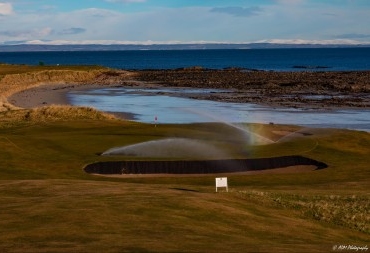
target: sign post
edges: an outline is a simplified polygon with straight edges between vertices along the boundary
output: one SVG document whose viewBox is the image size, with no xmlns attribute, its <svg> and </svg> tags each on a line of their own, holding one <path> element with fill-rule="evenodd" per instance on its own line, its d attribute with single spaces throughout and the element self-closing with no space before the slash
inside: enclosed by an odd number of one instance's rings
<svg viewBox="0 0 370 253">
<path fill-rule="evenodd" d="M 217 178 L 215 179 L 216 185 L 216 191 L 217 193 L 217 188 L 221 187 L 225 187 L 227 192 L 228 192 L 228 186 L 227 177 L 220 177 L 222 178 Z"/>
</svg>

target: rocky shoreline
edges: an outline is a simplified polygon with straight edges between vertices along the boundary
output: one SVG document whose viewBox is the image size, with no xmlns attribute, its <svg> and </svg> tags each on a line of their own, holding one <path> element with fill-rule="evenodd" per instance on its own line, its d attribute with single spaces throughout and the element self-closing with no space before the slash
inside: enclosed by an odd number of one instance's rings
<svg viewBox="0 0 370 253">
<path fill-rule="evenodd" d="M 43 72 L 33 74 L 31 80 L 29 74 L 7 76 L 1 80 L 2 93 L 3 109 L 7 110 L 14 105 L 23 108 L 30 108 L 53 104 L 68 104 L 66 97 L 68 91 L 76 89 L 84 89 L 104 87 L 139 87 L 150 88 L 165 87 L 218 89 L 218 92 L 191 94 L 183 92 L 180 96 L 196 99 L 204 99 L 217 101 L 261 104 L 276 107 L 284 107 L 323 110 L 342 108 L 351 109 L 365 109 L 370 108 L 370 71 L 333 72 L 329 71 L 311 72 L 280 72 L 249 70 L 232 68 L 221 70 L 205 69 L 196 67 L 182 69 L 168 70 L 137 70 L 133 71 L 104 69 L 84 74 L 81 70 L 75 74 L 68 72 L 60 72 L 55 73 Z M 6 82 L 9 78 L 13 82 Z M 63 77 L 68 74 L 67 78 Z"/>
<path fill-rule="evenodd" d="M 220 92 L 214 93 L 210 95 L 198 95 L 191 98 L 196 99 L 207 99 L 219 101 L 232 102 L 265 104 L 271 106 L 320 109 L 321 108 L 370 108 L 370 71 L 330 72 L 331 71 L 319 72 L 281 72 L 261 71 L 238 69 L 213 70 L 194 67 L 192 68 L 169 70 L 148 70 L 136 71 L 133 77 L 136 81 L 153 83 L 164 86 L 171 87 L 181 87 L 204 88 L 227 89 L 226 93 Z"/>
</svg>

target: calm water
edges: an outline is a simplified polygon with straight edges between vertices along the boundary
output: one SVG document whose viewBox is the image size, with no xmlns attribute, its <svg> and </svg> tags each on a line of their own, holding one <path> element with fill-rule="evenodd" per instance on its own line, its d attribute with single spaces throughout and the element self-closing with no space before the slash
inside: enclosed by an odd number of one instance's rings
<svg viewBox="0 0 370 253">
<path fill-rule="evenodd" d="M 220 69 L 230 67 L 235 67 L 264 70 L 287 71 L 300 71 L 313 70 L 320 71 L 324 70 L 334 71 L 338 70 L 342 71 L 355 70 L 370 70 L 370 48 L 321 48 L 309 49 L 257 49 L 207 50 L 153 50 L 109 51 L 88 51 L 38 52 L 0 52 L 0 63 L 37 65 L 41 62 L 47 65 L 99 65 L 113 68 L 124 69 L 171 69 L 195 66 L 201 66 L 205 68 Z M 305 68 L 296 68 L 293 66 L 300 66 Z"/>
<path fill-rule="evenodd" d="M 252 104 L 230 103 L 190 99 L 178 96 L 183 90 L 174 88 L 152 89 L 112 88 L 106 89 L 99 89 L 84 91 L 75 91 L 68 94 L 69 99 L 73 105 L 87 106 L 91 106 L 103 111 L 112 112 L 121 112 L 132 113 L 134 116 L 134 120 L 149 123 L 183 123 L 206 122 L 217 122 L 236 123 L 240 122 L 259 123 L 270 123 L 291 124 L 312 127 L 323 127 L 344 128 L 362 130 L 370 132 L 370 110 L 349 110 L 325 111 L 290 109 L 276 109 L 264 106 Z M 187 89 L 186 92 L 191 93 L 203 93 L 218 92 L 217 90 L 209 89 Z M 164 93 L 169 95 L 162 95 Z"/>
</svg>

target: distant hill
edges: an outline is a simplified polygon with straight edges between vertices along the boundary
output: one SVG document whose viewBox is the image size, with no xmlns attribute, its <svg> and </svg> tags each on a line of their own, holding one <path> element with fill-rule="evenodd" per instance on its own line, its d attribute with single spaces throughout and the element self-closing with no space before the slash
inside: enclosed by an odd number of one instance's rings
<svg viewBox="0 0 370 253">
<path fill-rule="evenodd" d="M 141 45 L 139 44 L 135 45 L 131 44 L 105 45 L 96 44 L 80 45 L 48 45 L 42 44 L 38 45 L 36 44 L 0 45 L 0 52 L 16 52 L 39 51 L 104 51 L 137 50 L 196 50 L 219 49 L 266 49 L 289 48 L 332 48 L 355 47 L 370 47 L 370 45 L 361 45 L 339 44 L 299 44 L 285 44 L 263 43 L 235 44 L 215 44 L 210 43 L 206 44 L 163 44 Z"/>
</svg>

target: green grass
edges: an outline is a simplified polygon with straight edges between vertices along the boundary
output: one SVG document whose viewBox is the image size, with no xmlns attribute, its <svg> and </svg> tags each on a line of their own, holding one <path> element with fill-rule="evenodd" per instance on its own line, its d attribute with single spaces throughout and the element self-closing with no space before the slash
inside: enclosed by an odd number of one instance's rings
<svg viewBox="0 0 370 253">
<path fill-rule="evenodd" d="M 369 202 L 370 171 L 369 166 L 370 134 L 363 132 L 330 129 L 318 131 L 310 130 L 312 134 L 288 141 L 264 146 L 249 147 L 242 141 L 242 135 L 229 127 L 218 124 L 161 125 L 157 126 L 114 120 L 101 119 L 69 120 L 25 121 L 14 115 L 21 112 L 0 113 L 0 207 L 0 251 L 5 252 L 251 252 L 330 252 L 334 245 L 347 244 L 363 246 L 369 242 Z M 281 174 L 229 175 L 230 192 L 215 193 L 214 176 L 156 177 L 111 178 L 85 174 L 83 170 L 84 165 L 98 161 L 123 159 L 118 157 L 102 157 L 98 154 L 110 148 L 168 137 L 178 137 L 200 139 L 224 148 L 233 157 L 262 157 L 286 155 L 303 155 L 327 163 L 329 167 L 323 170 Z M 254 130 L 274 140 L 280 138 L 279 132 L 299 130 L 295 126 L 251 125 Z"/>
</svg>

